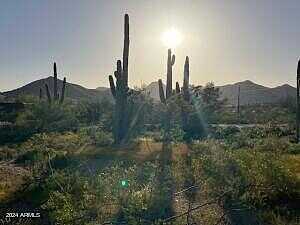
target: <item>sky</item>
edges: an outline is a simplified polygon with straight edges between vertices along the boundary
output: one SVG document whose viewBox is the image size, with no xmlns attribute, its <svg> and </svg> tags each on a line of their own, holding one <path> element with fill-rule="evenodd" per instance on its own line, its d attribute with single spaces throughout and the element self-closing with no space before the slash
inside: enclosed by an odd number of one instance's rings
<svg viewBox="0 0 300 225">
<path fill-rule="evenodd" d="M 113 73 L 116 67 L 116 60 L 122 58 L 123 38 L 123 17 L 126 12 L 130 17 L 130 36 L 129 83 L 131 87 L 149 83 L 161 79 L 166 80 L 167 48 L 161 40 L 163 33 L 171 29 L 175 29 L 182 35 L 182 42 L 172 50 L 176 56 L 173 74 L 173 80 L 182 83 L 184 59 L 187 54 L 190 58 L 190 82 L 199 85 L 212 81 L 217 85 L 232 83 L 248 80 L 271 87 L 286 83 L 295 86 L 295 82 L 297 62 L 300 56 L 300 0 L 225 0 L 104 0 L 2 0 L 0 10 L 0 91 L 10 90 L 19 87 L 35 80 L 47 77 L 52 75 L 52 62 L 57 62 L 59 78 L 66 76 L 68 81 L 89 88 L 95 88 L 101 86 L 108 86 L 108 75 Z"/>
</svg>

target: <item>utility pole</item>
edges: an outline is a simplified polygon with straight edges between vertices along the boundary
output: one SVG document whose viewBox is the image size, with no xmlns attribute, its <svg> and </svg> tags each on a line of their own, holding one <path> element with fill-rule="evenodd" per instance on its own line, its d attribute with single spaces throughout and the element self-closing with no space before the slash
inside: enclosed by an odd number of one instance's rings
<svg viewBox="0 0 300 225">
<path fill-rule="evenodd" d="M 238 121 L 240 124 L 240 84 L 238 87 L 238 91 L 237 106 L 237 111 Z"/>
<path fill-rule="evenodd" d="M 299 90 L 300 74 L 300 58 L 298 62 L 297 73 L 297 97 L 296 95 L 297 103 L 296 119 L 296 127 L 297 143 L 299 143 L 299 122 L 300 118 L 298 117 L 300 117 L 299 110 Z"/>
</svg>

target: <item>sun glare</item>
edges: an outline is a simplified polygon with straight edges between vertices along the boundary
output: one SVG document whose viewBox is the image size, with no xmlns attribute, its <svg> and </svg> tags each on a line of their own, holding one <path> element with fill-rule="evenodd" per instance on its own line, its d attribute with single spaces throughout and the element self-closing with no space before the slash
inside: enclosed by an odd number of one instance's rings
<svg viewBox="0 0 300 225">
<path fill-rule="evenodd" d="M 178 46 L 181 42 L 182 41 L 182 37 L 181 35 L 176 29 L 172 28 L 172 29 L 165 31 L 162 36 L 162 41 L 165 46 L 169 48 L 174 48 Z"/>
</svg>

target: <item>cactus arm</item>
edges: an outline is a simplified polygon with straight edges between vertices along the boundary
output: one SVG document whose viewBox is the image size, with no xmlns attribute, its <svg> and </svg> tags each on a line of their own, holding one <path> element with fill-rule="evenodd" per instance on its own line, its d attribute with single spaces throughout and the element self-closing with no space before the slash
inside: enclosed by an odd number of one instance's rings
<svg viewBox="0 0 300 225">
<path fill-rule="evenodd" d="M 122 64 L 121 60 L 118 60 L 117 63 L 117 74 L 116 78 L 120 80 L 123 78 L 122 73 Z"/>
<path fill-rule="evenodd" d="M 54 86 L 53 92 L 54 90 L 54 100 L 57 100 L 58 98 L 58 94 L 57 79 L 57 67 L 55 61 L 54 63 L 54 67 L 53 65 L 54 73 L 54 84 L 53 88 Z"/>
<path fill-rule="evenodd" d="M 52 99 L 51 98 L 51 94 L 49 88 L 47 84 L 45 84 L 46 91 L 47 97 L 49 104 L 51 103 Z"/>
<path fill-rule="evenodd" d="M 180 92 L 180 86 L 178 82 L 176 82 L 176 94 L 179 94 Z"/>
<path fill-rule="evenodd" d="M 172 67 L 175 63 L 175 55 L 172 55 L 171 64 Z"/>
<path fill-rule="evenodd" d="M 158 80 L 159 90 L 159 94 L 161 102 L 164 104 L 166 103 L 166 98 L 165 98 L 163 86 L 162 81 L 161 79 Z"/>
<path fill-rule="evenodd" d="M 129 35 L 129 18 L 128 14 L 125 14 L 124 19 L 124 40 L 123 57 L 123 73 L 124 85 L 127 86 L 128 86 L 128 66 L 129 48 L 129 42 L 130 44 Z"/>
<path fill-rule="evenodd" d="M 60 104 L 62 104 L 64 101 L 65 95 L 66 81 L 66 77 L 64 77 L 63 82 L 62 91 L 60 100 Z"/>
<path fill-rule="evenodd" d="M 116 97 L 116 89 L 113 77 L 112 75 L 109 75 L 109 80 L 111 92 L 114 98 Z"/>
</svg>

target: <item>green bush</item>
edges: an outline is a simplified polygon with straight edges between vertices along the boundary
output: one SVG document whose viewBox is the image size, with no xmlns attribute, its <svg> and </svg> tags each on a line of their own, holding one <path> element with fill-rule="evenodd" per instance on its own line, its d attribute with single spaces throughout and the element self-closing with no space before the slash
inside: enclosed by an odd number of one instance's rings
<svg viewBox="0 0 300 225">
<path fill-rule="evenodd" d="M 169 140 L 175 142 L 175 143 L 182 142 L 184 139 L 185 133 L 179 126 L 175 126 L 171 128 L 169 134 L 165 134 L 168 136 Z"/>
<path fill-rule="evenodd" d="M 89 142 L 94 144 L 99 147 L 102 147 L 111 145 L 113 142 L 112 134 L 109 132 L 105 132 L 101 127 L 95 126 L 91 126 L 89 127 L 81 128 L 79 132 L 80 135 L 88 140 Z"/>
<path fill-rule="evenodd" d="M 16 163 L 20 164 L 24 164 L 26 166 L 31 166 L 39 164 L 46 164 L 47 162 L 47 158 L 44 152 L 40 150 L 34 149 L 35 150 L 25 152 L 25 153 L 21 155 L 16 159 Z"/>
<path fill-rule="evenodd" d="M 278 216 L 278 212 L 287 217 L 291 213 L 295 213 L 293 204 L 297 204 L 297 200 L 300 196 L 300 183 L 296 175 L 290 171 L 286 164 L 285 158 L 282 158 L 282 147 L 278 146 L 279 150 L 266 151 L 265 149 L 257 149 L 259 148 L 249 149 L 225 150 L 223 146 L 214 141 L 208 141 L 192 145 L 192 154 L 193 170 L 197 181 L 204 184 L 208 185 L 207 191 L 214 196 L 229 190 L 230 192 L 224 200 L 228 204 L 239 202 L 244 204 L 248 207 L 260 210 L 262 213 L 274 211 Z M 275 148 L 275 144 L 271 144 L 271 148 Z"/>
<path fill-rule="evenodd" d="M 23 113 L 18 116 L 16 123 L 18 126 L 25 127 L 28 129 L 32 130 L 33 133 L 40 132 L 57 132 L 72 131 L 77 129 L 79 124 L 76 118 L 74 111 L 71 106 L 65 105 L 53 104 L 49 104 L 45 102 L 41 102 L 33 105 L 29 108 Z"/>
<path fill-rule="evenodd" d="M 299 154 L 300 154 L 300 144 L 291 144 L 288 149 L 287 152 L 291 154 L 296 154 L 294 155 Z"/>
</svg>

